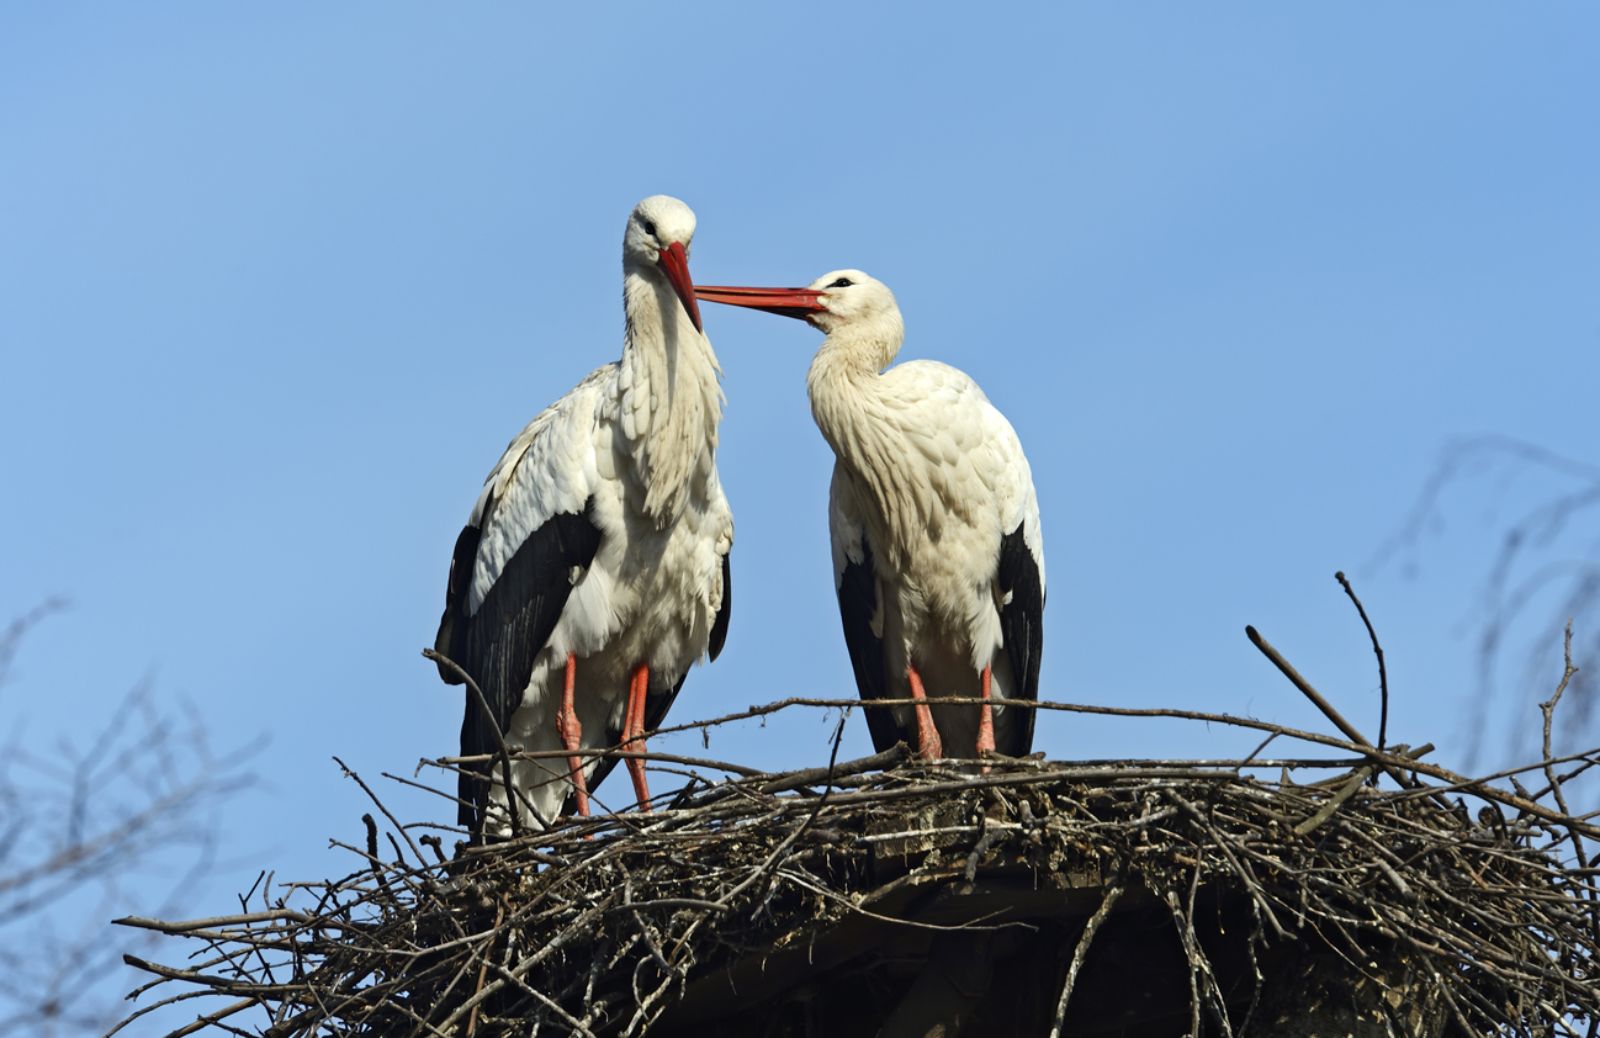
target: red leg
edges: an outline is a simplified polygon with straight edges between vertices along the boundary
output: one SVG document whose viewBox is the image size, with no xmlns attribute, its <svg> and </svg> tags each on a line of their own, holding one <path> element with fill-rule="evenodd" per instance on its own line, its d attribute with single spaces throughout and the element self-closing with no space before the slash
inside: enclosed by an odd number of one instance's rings
<svg viewBox="0 0 1600 1038">
<path fill-rule="evenodd" d="M 581 726 L 576 714 L 574 702 L 575 672 L 575 653 L 569 653 L 566 661 L 562 703 L 558 711 L 556 720 L 557 728 L 563 746 L 571 755 L 567 757 L 572 782 L 575 789 L 578 816 L 588 816 L 590 812 L 588 794 L 582 759 L 574 752 L 580 749 Z"/>
<path fill-rule="evenodd" d="M 944 754 L 940 737 L 932 719 L 931 708 L 923 702 L 918 702 L 915 707 L 918 736 L 917 756 L 925 760 L 933 760 L 943 758 Z M 912 697 L 917 700 L 925 700 L 926 696 L 920 675 L 914 665 L 908 665 L 908 676 Z"/>
<path fill-rule="evenodd" d="M 991 696 L 992 671 L 990 665 L 986 665 L 981 674 L 981 696 L 984 701 L 981 705 L 976 748 L 977 754 L 981 757 L 996 750 L 993 721 L 993 714 L 990 702 Z M 988 772 L 989 768 L 986 764 L 983 772 Z"/>
<path fill-rule="evenodd" d="M 627 750 L 646 752 L 647 748 L 644 737 L 646 696 L 648 690 L 649 670 L 647 665 L 641 663 L 635 669 L 631 678 L 622 739 L 622 747 Z M 641 811 L 650 811 L 650 796 L 646 777 L 644 760 L 636 758 L 627 758 L 626 762 Z"/>
</svg>

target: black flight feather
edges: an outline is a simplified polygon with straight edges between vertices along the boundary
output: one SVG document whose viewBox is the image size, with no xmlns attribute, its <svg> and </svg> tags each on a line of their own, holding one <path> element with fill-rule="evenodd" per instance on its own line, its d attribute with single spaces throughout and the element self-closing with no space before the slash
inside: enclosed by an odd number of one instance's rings
<svg viewBox="0 0 1600 1038">
<path fill-rule="evenodd" d="M 1042 618 L 1045 595 L 1037 563 L 1024 538 L 1023 527 L 1020 523 L 1016 530 L 1003 538 L 1000 551 L 997 578 L 1002 595 L 1010 595 L 1009 601 L 999 610 L 1005 649 L 1016 686 L 1010 693 L 1015 698 L 1037 701 L 1043 635 Z M 1031 751 L 1036 710 L 1017 710 L 1016 722 L 997 730 L 997 752 L 1011 756 L 1022 756 Z"/>
<path fill-rule="evenodd" d="M 530 680 L 536 658 L 550 638 L 573 586 L 573 572 L 590 566 L 602 537 L 590 516 L 590 500 L 583 513 L 558 513 L 532 532 L 510 558 L 475 613 L 467 615 L 467 593 L 482 531 L 469 526 L 458 539 L 439 644 L 449 643 L 451 658 L 476 680 L 491 712 L 486 716 L 473 695 L 467 695 L 461 733 L 462 756 L 496 753 L 503 736 Z M 458 822 L 477 835 L 486 817 L 490 791 L 489 764 L 463 770 L 459 782 Z M 496 503 L 492 498 L 481 517 L 482 527 L 491 523 Z"/>
<path fill-rule="evenodd" d="M 447 598 L 435 641 L 435 651 L 462 666 L 465 647 L 466 621 L 457 622 L 457 613 L 464 610 L 466 594 L 481 538 L 482 531 L 480 525 L 468 524 L 460 532 L 454 548 L 447 583 Z M 449 684 L 464 684 L 463 679 L 452 669 L 439 662 L 437 666 L 442 680 Z"/>
<path fill-rule="evenodd" d="M 708 651 L 710 661 L 716 661 L 726 641 L 731 613 L 731 586 L 730 553 L 723 556 L 721 565 L 722 581 L 722 595 L 720 609 L 711 627 Z"/>
<path fill-rule="evenodd" d="M 872 631 L 872 620 L 878 608 L 877 583 L 872 552 L 863 530 L 860 541 L 862 559 L 858 563 L 847 559 L 837 590 L 841 620 L 860 698 L 865 701 L 892 697 L 888 690 L 882 638 Z M 875 749 L 881 752 L 890 748 L 907 737 L 888 708 L 870 708 L 864 710 Z"/>
</svg>

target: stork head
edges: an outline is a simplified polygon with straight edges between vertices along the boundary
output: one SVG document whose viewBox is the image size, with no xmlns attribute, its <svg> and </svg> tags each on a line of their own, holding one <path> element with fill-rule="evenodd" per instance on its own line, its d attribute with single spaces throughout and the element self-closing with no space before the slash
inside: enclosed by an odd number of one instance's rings
<svg viewBox="0 0 1600 1038">
<path fill-rule="evenodd" d="M 639 202 L 630 215 L 624 239 L 624 269 L 629 272 L 638 271 L 650 276 L 663 278 L 676 294 L 697 330 L 702 330 L 702 323 L 688 268 L 688 254 L 696 227 L 696 219 L 692 210 L 682 201 L 667 195 L 653 195 Z"/>
<path fill-rule="evenodd" d="M 898 347 L 904 335 L 903 320 L 893 294 L 885 284 L 860 270 L 844 269 L 827 273 L 805 288 L 765 288 L 722 286 L 695 286 L 695 294 L 702 300 L 752 308 L 804 320 L 828 334 L 832 338 L 869 339 Z"/>
<path fill-rule="evenodd" d="M 903 336 L 903 320 L 893 293 L 884 283 L 858 269 L 843 269 L 830 272 L 817 279 L 803 291 L 817 293 L 818 310 L 809 316 L 810 323 L 831 335 L 837 332 L 856 331 L 879 338 L 891 339 L 897 344 Z"/>
</svg>

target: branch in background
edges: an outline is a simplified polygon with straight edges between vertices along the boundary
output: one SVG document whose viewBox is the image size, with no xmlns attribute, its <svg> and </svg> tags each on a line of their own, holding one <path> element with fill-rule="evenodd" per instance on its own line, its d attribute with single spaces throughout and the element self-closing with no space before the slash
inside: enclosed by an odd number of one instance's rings
<svg viewBox="0 0 1600 1038">
<path fill-rule="evenodd" d="M 0 635 L 0 686 L 4 686 L 8 679 L 11 665 L 20 646 L 28 631 L 37 625 L 50 615 L 66 608 L 66 600 L 52 597 L 11 622 Z"/>
<path fill-rule="evenodd" d="M 1501 672 L 1512 660 L 1522 660 L 1511 688 L 1534 688 L 1550 662 L 1551 637 L 1572 617 L 1585 635 L 1578 655 L 1600 656 L 1600 539 L 1589 533 L 1600 525 L 1600 467 L 1512 437 L 1488 436 L 1460 441 L 1446 448 L 1400 529 L 1381 547 L 1372 564 L 1381 567 L 1399 558 L 1410 572 L 1417 570 L 1426 543 L 1462 505 L 1446 502 L 1453 491 L 1475 486 L 1489 490 L 1492 510 L 1514 501 L 1510 519 L 1492 518 L 1500 543 L 1484 573 L 1473 620 L 1478 672 L 1477 715 L 1468 726 L 1466 761 L 1471 768 L 1482 755 L 1484 733 L 1505 727 L 1526 741 L 1523 726 L 1492 724 L 1488 715 L 1501 697 Z M 1597 721 L 1593 668 L 1572 682 L 1568 732 L 1592 735 Z M 1506 714 L 1520 714 L 1522 703 L 1499 706 Z M 1528 750 L 1526 742 L 1504 748 L 1513 755 Z M 1532 480 L 1543 481 L 1538 490 L 1514 486 Z"/>
<path fill-rule="evenodd" d="M 129 691 L 96 723 L 47 743 L 15 727 L 0 747 L 0 936 L 0 1035 L 76 1035 L 102 1031 L 120 1016 L 123 942 L 107 940 L 106 920 L 134 904 L 158 899 L 171 910 L 180 910 L 213 862 L 215 843 L 214 809 L 247 782 L 243 754 L 214 755 L 193 709 L 174 709 L 159 702 L 143 683 Z M 4 681 L 28 631 L 63 605 L 53 600 L 12 623 L 0 637 L 0 684 Z M 150 894 L 153 883 L 166 894 Z M 5 704 L 16 715 L 16 700 Z"/>
</svg>

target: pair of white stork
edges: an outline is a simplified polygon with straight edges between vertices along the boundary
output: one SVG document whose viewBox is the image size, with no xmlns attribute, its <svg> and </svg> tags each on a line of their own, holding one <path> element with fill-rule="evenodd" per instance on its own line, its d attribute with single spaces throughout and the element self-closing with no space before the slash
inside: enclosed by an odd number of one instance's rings
<svg viewBox="0 0 1600 1038">
<path fill-rule="evenodd" d="M 834 271 L 805 288 L 696 287 L 687 269 L 696 216 L 681 200 L 657 195 L 641 201 L 629 216 L 623 248 L 625 325 L 622 359 L 599 368 L 539 415 L 513 440 L 491 473 L 456 543 L 436 649 L 472 677 L 483 695 L 467 694 L 461 754 L 479 760 L 460 775 L 459 820 L 476 838 L 505 832 L 514 816 L 544 828 L 562 813 L 588 814 L 590 793 L 616 761 L 584 754 L 600 747 L 645 751 L 645 732 L 658 727 L 696 659 L 717 657 L 727 636 L 731 602 L 732 515 L 714 466 L 722 404 L 718 362 L 705 335 L 697 299 L 749 307 L 805 320 L 827 334 L 807 376 L 814 419 L 837 457 L 828 502 L 834 573 L 845 637 L 861 698 L 918 701 L 865 711 L 873 742 L 881 751 L 904 739 L 925 759 L 1025 754 L 1031 748 L 1034 712 L 1005 702 L 1037 697 L 1045 581 L 1040 521 L 1029 466 L 1012 426 L 965 373 L 934 361 L 891 365 L 903 341 L 903 319 L 888 287 L 858 270 Z M 626 758 L 640 806 L 650 806 L 643 759 Z M 928 705 L 920 700 L 951 695 L 984 697 L 982 706 Z M 440 664 L 446 682 L 462 683 L 460 672 Z M 507 813 L 507 776 L 517 814 Z"/>
</svg>

